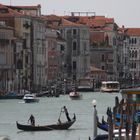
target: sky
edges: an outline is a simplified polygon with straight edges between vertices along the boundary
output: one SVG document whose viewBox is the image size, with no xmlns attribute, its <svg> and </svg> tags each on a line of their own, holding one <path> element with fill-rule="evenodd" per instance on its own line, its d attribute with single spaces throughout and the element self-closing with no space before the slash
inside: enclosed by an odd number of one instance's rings
<svg viewBox="0 0 140 140">
<path fill-rule="evenodd" d="M 70 15 L 71 12 L 95 12 L 97 16 L 98 15 L 102 15 L 105 16 L 109 18 L 114 18 L 115 22 L 121 27 L 123 25 L 130 28 L 131 27 L 140 28 L 140 0 L 0 0 L 1 5 L 2 4 L 9 5 L 20 5 L 25 6 L 30 5 L 28 6 L 34 5 L 41 4 L 41 9 L 42 15 L 48 15 L 52 14 L 61 15 Z"/>
</svg>

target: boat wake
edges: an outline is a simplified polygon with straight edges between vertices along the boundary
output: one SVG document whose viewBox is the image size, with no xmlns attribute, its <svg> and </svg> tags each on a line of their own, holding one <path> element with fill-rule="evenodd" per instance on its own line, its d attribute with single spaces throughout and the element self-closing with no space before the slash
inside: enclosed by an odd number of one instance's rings
<svg viewBox="0 0 140 140">
<path fill-rule="evenodd" d="M 20 103 L 25 103 L 25 101 L 19 101 L 21 102 L 17 102 Z"/>
</svg>

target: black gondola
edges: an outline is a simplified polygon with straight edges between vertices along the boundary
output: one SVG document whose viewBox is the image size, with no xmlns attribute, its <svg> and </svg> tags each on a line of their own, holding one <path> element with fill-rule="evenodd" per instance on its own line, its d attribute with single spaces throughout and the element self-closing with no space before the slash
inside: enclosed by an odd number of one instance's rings
<svg viewBox="0 0 140 140">
<path fill-rule="evenodd" d="M 100 129 L 105 131 L 108 132 L 109 124 L 103 119 L 102 118 L 102 122 L 99 122 L 98 118 L 97 120 L 97 127 L 100 128 Z M 118 121 L 116 121 L 115 124 L 115 128 L 118 128 L 120 126 L 120 122 Z"/>
<path fill-rule="evenodd" d="M 95 140 L 108 140 L 108 134 L 99 134 L 101 135 L 97 135 L 94 139 Z"/>
<path fill-rule="evenodd" d="M 30 125 L 24 125 L 17 122 L 16 121 L 17 127 L 18 129 L 26 131 L 43 131 L 58 130 L 65 130 L 71 127 L 76 120 L 76 117 L 74 113 L 74 116 L 72 120 L 71 121 L 63 122 L 64 123 L 59 122 L 55 124 L 49 125 L 45 125 L 41 126 L 37 125 L 36 126 Z"/>
<path fill-rule="evenodd" d="M 100 129 L 105 131 L 108 132 L 108 123 L 104 121 L 101 122 L 103 123 L 99 122 L 99 119 L 97 122 L 97 127 L 100 128 Z"/>
</svg>

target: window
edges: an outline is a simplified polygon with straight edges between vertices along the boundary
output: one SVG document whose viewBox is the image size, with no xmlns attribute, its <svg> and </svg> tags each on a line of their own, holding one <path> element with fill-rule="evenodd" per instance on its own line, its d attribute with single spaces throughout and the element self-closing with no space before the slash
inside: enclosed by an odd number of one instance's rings
<svg viewBox="0 0 140 140">
<path fill-rule="evenodd" d="M 137 39 L 135 37 L 135 44 L 137 44 Z"/>
<path fill-rule="evenodd" d="M 137 39 L 136 38 L 132 38 L 131 41 L 132 44 L 137 44 Z"/>
<path fill-rule="evenodd" d="M 132 44 L 134 44 L 134 39 L 132 37 Z"/>
<path fill-rule="evenodd" d="M 75 29 L 73 29 L 73 35 L 76 35 L 77 34 L 77 30 Z"/>
<path fill-rule="evenodd" d="M 76 51 L 77 43 L 75 42 L 73 42 L 73 50 Z"/>
<path fill-rule="evenodd" d="M 60 49 L 62 50 L 60 51 L 64 51 L 65 49 L 64 45 L 61 45 Z"/>
<path fill-rule="evenodd" d="M 129 44 L 131 44 L 131 39 L 129 39 Z"/>
<path fill-rule="evenodd" d="M 129 56 L 131 59 L 131 51 L 129 49 Z"/>
<path fill-rule="evenodd" d="M 6 64 L 6 55 L 4 53 L 0 53 L 0 63 L 1 65 Z"/>
<path fill-rule="evenodd" d="M 26 64 L 28 64 L 28 56 L 25 57 Z"/>
<path fill-rule="evenodd" d="M 106 69 L 104 68 L 106 67 L 102 66 L 102 70 Z"/>
<path fill-rule="evenodd" d="M 135 53 L 133 49 L 132 54 L 132 58 L 134 58 Z"/>
<path fill-rule="evenodd" d="M 75 71 L 76 67 L 76 61 L 73 61 L 73 68 Z"/>
<path fill-rule="evenodd" d="M 136 63 L 132 63 L 131 66 L 132 69 L 136 69 Z"/>
<path fill-rule="evenodd" d="M 116 38 L 113 38 L 113 45 L 116 45 Z"/>
<path fill-rule="evenodd" d="M 135 58 L 137 58 L 137 51 L 135 49 Z"/>
<path fill-rule="evenodd" d="M 73 75 L 73 80 L 76 80 L 76 75 Z"/>
<path fill-rule="evenodd" d="M 105 60 L 105 56 L 103 54 L 101 60 L 102 58 L 102 62 L 106 61 Z"/>
</svg>

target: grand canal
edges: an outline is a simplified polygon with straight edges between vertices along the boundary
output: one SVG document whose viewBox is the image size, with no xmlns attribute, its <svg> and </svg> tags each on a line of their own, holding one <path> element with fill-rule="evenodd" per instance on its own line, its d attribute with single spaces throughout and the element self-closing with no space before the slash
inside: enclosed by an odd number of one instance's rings
<svg viewBox="0 0 140 140">
<path fill-rule="evenodd" d="M 113 107 L 115 102 L 115 98 L 117 95 L 120 99 L 121 97 L 120 93 L 110 93 L 90 92 L 88 93 L 82 93 L 82 96 L 83 95 L 81 100 L 71 100 L 68 95 L 59 95 L 61 96 L 57 98 L 55 97 L 46 97 L 40 98 L 40 102 L 38 103 L 34 103 L 26 104 L 21 101 L 23 100 L 0 100 L 0 136 L 5 135 L 10 137 L 10 140 L 88 140 L 89 135 L 91 138 L 93 135 L 93 110 L 92 101 L 94 98 L 97 102 L 97 107 L 98 115 L 100 119 L 104 115 L 106 119 L 106 111 L 107 107 Z M 67 106 L 69 112 L 71 117 L 73 117 L 73 113 L 75 113 L 77 119 L 75 123 L 68 129 L 70 130 L 56 130 L 52 131 L 34 132 L 27 132 L 21 131 L 16 128 L 16 121 L 19 121 L 21 123 L 27 124 L 28 119 L 31 113 L 35 116 L 36 122 L 37 125 L 41 125 L 48 124 L 57 123 L 58 118 L 60 113 L 60 110 L 64 105 Z M 63 113 L 61 116 L 61 121 L 66 119 L 65 115 Z M 98 130 L 98 133 L 104 133 L 100 130 Z"/>
</svg>

